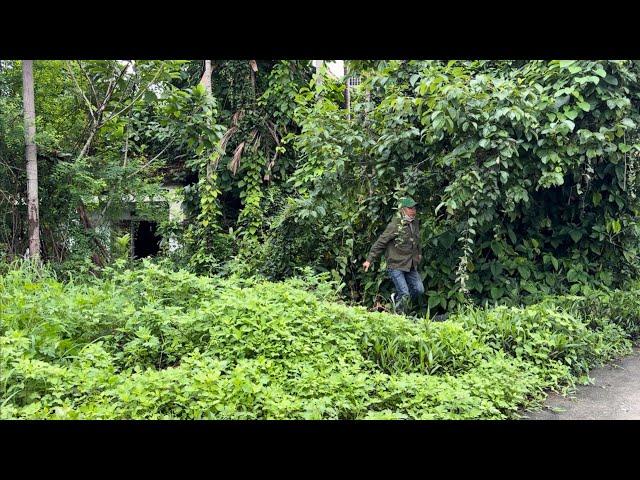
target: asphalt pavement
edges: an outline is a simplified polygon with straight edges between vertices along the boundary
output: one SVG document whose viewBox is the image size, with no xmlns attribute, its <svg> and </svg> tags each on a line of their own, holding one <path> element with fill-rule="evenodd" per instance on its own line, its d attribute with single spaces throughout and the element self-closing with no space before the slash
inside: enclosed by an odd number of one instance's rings
<svg viewBox="0 0 640 480">
<path fill-rule="evenodd" d="M 591 384 L 577 387 L 576 392 L 566 397 L 555 393 L 549 395 L 542 410 L 534 412 L 524 412 L 522 420 L 640 420 L 640 348 L 636 346 L 632 354 L 613 362 L 609 365 L 590 371 L 589 375 L 592 380 Z"/>
</svg>

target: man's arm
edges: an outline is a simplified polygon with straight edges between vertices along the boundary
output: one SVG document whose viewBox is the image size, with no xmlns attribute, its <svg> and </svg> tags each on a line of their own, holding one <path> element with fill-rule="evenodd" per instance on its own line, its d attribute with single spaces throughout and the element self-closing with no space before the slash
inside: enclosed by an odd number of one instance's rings
<svg viewBox="0 0 640 480">
<path fill-rule="evenodd" d="M 389 223 L 384 231 L 378 238 L 374 243 L 367 257 L 367 262 L 370 263 L 380 256 L 385 249 L 388 243 L 393 240 L 397 236 L 398 232 L 397 225 L 397 221 L 394 219 Z"/>
</svg>

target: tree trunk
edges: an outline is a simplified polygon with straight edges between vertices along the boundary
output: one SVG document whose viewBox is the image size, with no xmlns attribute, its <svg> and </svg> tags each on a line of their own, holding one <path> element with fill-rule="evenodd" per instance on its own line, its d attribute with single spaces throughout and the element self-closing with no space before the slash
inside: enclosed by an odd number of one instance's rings
<svg viewBox="0 0 640 480">
<path fill-rule="evenodd" d="M 205 70 L 200 82 L 204 86 L 206 91 L 207 91 L 208 95 L 212 95 L 212 65 L 211 60 L 205 60 Z M 208 161 L 206 167 L 206 175 L 207 179 L 211 178 L 213 171 L 213 166 L 211 161 Z"/>
<path fill-rule="evenodd" d="M 317 85 L 321 85 L 322 83 L 322 79 L 320 75 L 319 75 L 321 70 L 324 65 L 324 60 L 315 60 L 314 63 L 315 61 L 316 74 L 318 74 L 317 83 Z"/>
<path fill-rule="evenodd" d="M 212 90 L 211 82 L 212 68 L 211 60 L 205 60 L 205 70 L 200 82 L 201 83 L 203 84 L 207 92 L 211 94 Z"/>
<path fill-rule="evenodd" d="M 347 110 L 347 115 L 349 122 L 351 119 L 351 97 L 350 84 L 348 72 L 348 68 L 345 61 L 344 69 L 345 87 L 344 93 L 345 97 L 345 107 Z"/>
<path fill-rule="evenodd" d="M 23 84 L 23 94 L 26 160 L 27 186 L 28 229 L 29 231 L 29 258 L 40 260 L 40 251 L 38 185 L 37 154 L 37 148 L 35 142 L 35 134 L 36 132 L 35 123 L 34 86 L 33 81 L 33 60 L 24 60 L 22 64 Z"/>
</svg>

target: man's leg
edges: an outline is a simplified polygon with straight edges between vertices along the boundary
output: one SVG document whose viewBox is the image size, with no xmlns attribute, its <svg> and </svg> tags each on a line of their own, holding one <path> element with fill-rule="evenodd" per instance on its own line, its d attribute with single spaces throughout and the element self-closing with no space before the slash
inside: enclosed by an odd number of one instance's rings
<svg viewBox="0 0 640 480">
<path fill-rule="evenodd" d="M 405 312 L 406 308 L 407 301 L 409 300 L 409 288 L 406 281 L 405 276 L 405 272 L 395 269 L 388 269 L 388 273 L 395 286 L 396 292 L 396 312 L 401 314 Z"/>
<path fill-rule="evenodd" d="M 408 286 L 411 298 L 413 302 L 417 309 L 416 313 L 421 316 L 423 308 L 423 296 L 425 289 L 420 275 L 417 270 L 412 270 L 404 275 Z"/>
<path fill-rule="evenodd" d="M 415 301 L 419 299 L 423 295 L 425 290 L 422 280 L 418 271 L 414 269 L 409 272 L 406 272 L 404 275 L 412 300 Z"/>
</svg>

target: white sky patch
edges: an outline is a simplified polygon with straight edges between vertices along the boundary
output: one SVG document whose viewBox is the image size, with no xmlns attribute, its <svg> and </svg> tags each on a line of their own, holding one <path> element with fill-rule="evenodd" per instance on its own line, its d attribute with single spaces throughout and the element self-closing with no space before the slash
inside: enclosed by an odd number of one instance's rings
<svg viewBox="0 0 640 480">
<path fill-rule="evenodd" d="M 333 62 L 329 62 L 327 65 L 330 72 L 334 74 L 337 78 L 342 78 L 344 75 L 344 60 L 337 60 Z"/>
<path fill-rule="evenodd" d="M 127 65 L 127 70 L 126 68 L 125 76 L 132 76 L 135 72 L 134 68 L 135 60 L 117 60 L 122 66 Z M 164 92 L 163 86 L 159 83 L 154 83 L 149 85 L 148 84 L 148 89 L 154 92 L 157 97 L 161 97 Z"/>
<path fill-rule="evenodd" d="M 336 61 L 325 62 L 328 69 L 331 74 L 340 80 L 344 75 L 344 60 L 334 60 Z M 317 68 L 322 60 L 313 60 L 312 65 Z"/>
<path fill-rule="evenodd" d="M 125 74 L 131 75 L 134 73 L 133 66 L 133 61 L 131 60 L 118 60 L 118 64 L 119 63 L 124 66 L 126 64 L 128 64 L 127 67 Z"/>
</svg>

